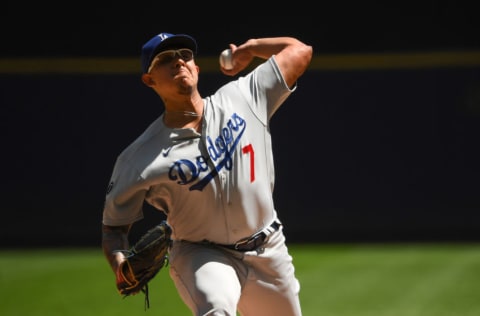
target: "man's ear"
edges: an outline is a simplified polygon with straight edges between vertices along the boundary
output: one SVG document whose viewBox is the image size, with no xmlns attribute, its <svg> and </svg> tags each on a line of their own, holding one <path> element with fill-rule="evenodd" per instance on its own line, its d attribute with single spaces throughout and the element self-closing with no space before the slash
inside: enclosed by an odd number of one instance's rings
<svg viewBox="0 0 480 316">
<path fill-rule="evenodd" d="M 141 78 L 143 83 L 148 86 L 150 87 L 154 85 L 155 83 L 153 79 L 150 74 L 146 73 L 144 75 L 143 73 Z"/>
</svg>

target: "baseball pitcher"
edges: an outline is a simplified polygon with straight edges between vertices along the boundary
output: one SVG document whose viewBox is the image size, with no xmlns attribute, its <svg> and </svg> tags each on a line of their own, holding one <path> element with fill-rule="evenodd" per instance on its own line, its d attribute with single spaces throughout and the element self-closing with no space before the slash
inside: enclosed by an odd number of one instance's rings
<svg viewBox="0 0 480 316">
<path fill-rule="evenodd" d="M 230 44 L 229 67 L 219 69 L 233 79 L 211 95 L 202 96 L 198 89 L 200 69 L 196 63 L 197 43 L 190 35 L 182 34 L 159 33 L 146 42 L 141 50 L 142 82 L 159 96 L 165 109 L 138 138 L 117 157 L 108 188 L 103 213 L 103 251 L 115 274 L 126 258 L 124 252 L 117 249 L 128 249 L 128 234 L 132 225 L 143 217 L 142 206 L 144 200 L 165 214 L 171 231 L 171 243 L 168 250 L 169 273 L 182 299 L 194 315 L 235 315 L 239 313 L 245 316 L 301 316 L 299 296 L 300 286 L 295 274 L 293 262 L 286 245 L 282 222 L 276 211 L 273 199 L 275 173 L 269 121 L 276 111 L 297 88 L 297 81 L 307 69 L 312 57 L 312 47 L 292 37 L 279 37 L 250 39 L 240 45 Z M 255 58 L 263 61 L 248 73 L 240 74 Z"/>
</svg>

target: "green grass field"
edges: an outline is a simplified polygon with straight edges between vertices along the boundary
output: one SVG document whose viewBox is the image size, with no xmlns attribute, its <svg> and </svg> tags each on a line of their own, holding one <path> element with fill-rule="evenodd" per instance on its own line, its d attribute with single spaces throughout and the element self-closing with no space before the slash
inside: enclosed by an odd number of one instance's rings
<svg viewBox="0 0 480 316">
<path fill-rule="evenodd" d="M 362 244 L 340 245 L 289 245 L 296 267 L 297 275 L 302 285 L 301 296 L 304 316 L 480 316 L 480 244 L 402 244 L 366 245 Z M 109 316 L 156 315 L 189 316 L 190 314 L 178 297 L 165 269 L 150 284 L 150 309 L 144 311 L 144 294 L 123 298 L 116 292 L 113 274 L 104 259 L 100 249 L 66 249 L 0 250 L 0 316 L 65 316 L 82 315 Z"/>
</svg>

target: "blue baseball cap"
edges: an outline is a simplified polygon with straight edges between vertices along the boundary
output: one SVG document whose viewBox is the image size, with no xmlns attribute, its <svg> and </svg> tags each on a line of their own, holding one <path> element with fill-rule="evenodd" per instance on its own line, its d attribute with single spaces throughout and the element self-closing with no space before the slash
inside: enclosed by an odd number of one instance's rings
<svg viewBox="0 0 480 316">
<path fill-rule="evenodd" d="M 147 42 L 143 45 L 141 53 L 141 64 L 143 73 L 147 73 L 150 65 L 155 56 L 160 52 L 167 49 L 174 48 L 176 49 L 181 48 L 188 48 L 192 50 L 196 55 L 197 51 L 197 45 L 195 39 L 188 35 L 184 34 L 180 34 L 160 33 L 152 38 Z"/>
</svg>

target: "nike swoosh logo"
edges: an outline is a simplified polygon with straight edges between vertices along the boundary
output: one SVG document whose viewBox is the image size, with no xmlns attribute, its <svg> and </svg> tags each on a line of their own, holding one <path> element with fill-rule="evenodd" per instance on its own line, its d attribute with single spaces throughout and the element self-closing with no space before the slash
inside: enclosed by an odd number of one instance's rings
<svg viewBox="0 0 480 316">
<path fill-rule="evenodd" d="M 167 157 L 171 149 L 171 147 L 167 148 L 169 149 L 162 149 L 162 150 L 161 154 L 162 152 L 163 157 Z"/>
</svg>

